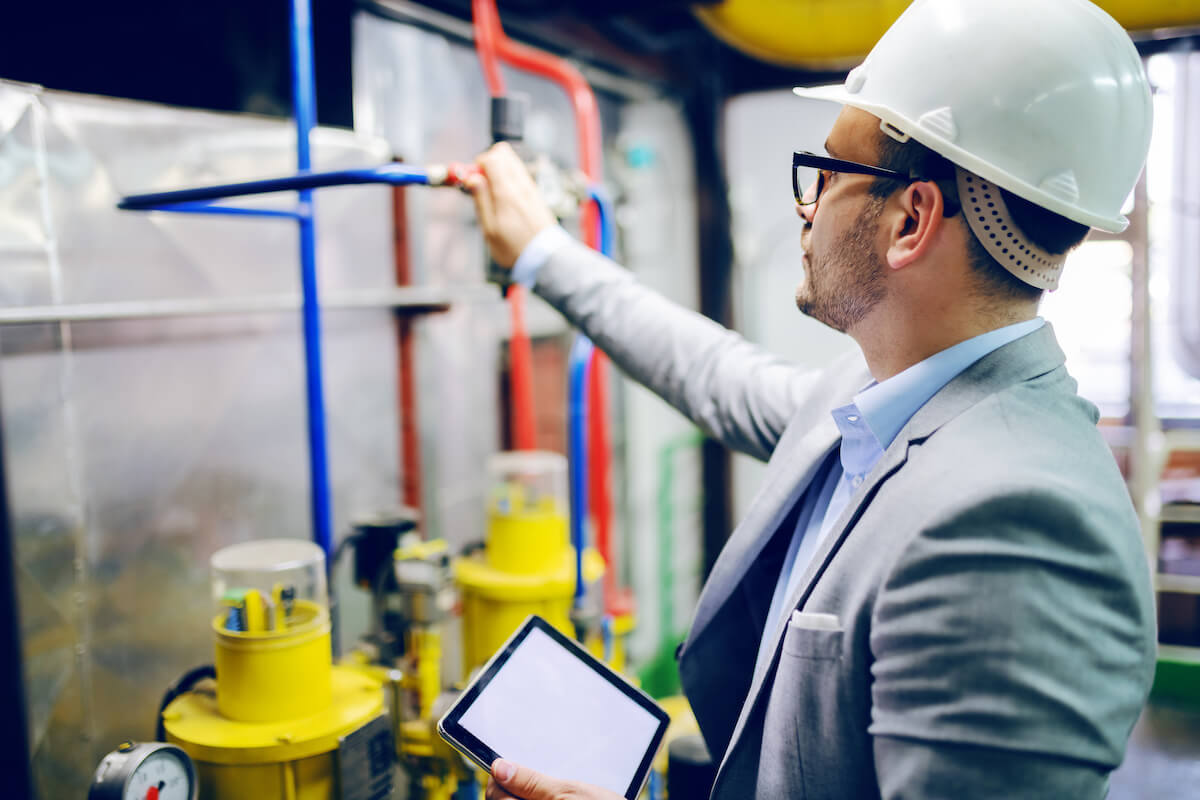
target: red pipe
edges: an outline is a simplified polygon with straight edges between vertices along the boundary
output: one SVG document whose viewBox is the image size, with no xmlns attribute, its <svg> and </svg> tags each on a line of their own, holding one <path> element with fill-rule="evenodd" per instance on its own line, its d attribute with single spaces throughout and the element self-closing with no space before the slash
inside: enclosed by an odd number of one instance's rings
<svg viewBox="0 0 1200 800">
<path fill-rule="evenodd" d="M 497 55 L 497 38 L 503 37 L 494 0 L 473 0 L 472 4 L 474 24 L 474 34 L 476 47 L 490 95 L 496 97 L 505 96 L 505 86 Z"/>
<path fill-rule="evenodd" d="M 403 503 L 419 511 L 422 505 L 420 453 L 417 402 L 413 321 L 408 314 L 398 314 L 396 321 L 398 345 L 398 390 L 400 405 L 400 447 Z M 392 190 L 393 208 L 393 249 L 395 282 L 399 286 L 411 285 L 411 270 L 407 237 L 406 190 L 404 186 L 394 186 Z"/>
<path fill-rule="evenodd" d="M 524 324 L 524 297 L 520 287 L 513 286 L 508 289 L 511 324 L 510 346 L 511 410 L 511 431 L 514 448 L 518 450 L 536 450 L 536 417 L 534 405 L 532 345 Z M 472 0 L 476 46 L 490 95 L 496 97 L 505 95 L 505 85 L 497 56 L 498 42 L 503 36 L 494 0 Z"/>
<path fill-rule="evenodd" d="M 536 450 L 536 417 L 534 411 L 533 368 L 532 347 L 524 322 L 524 290 L 519 286 L 509 286 L 508 297 L 511 312 L 510 365 L 512 408 L 512 437 L 516 450 Z"/>
<path fill-rule="evenodd" d="M 496 62 L 498 58 L 517 68 L 546 78 L 562 87 L 567 94 L 575 115 L 580 168 L 594 185 L 602 182 L 600 117 L 594 94 L 583 75 L 566 61 L 533 48 L 511 42 L 503 32 L 494 0 L 472 0 L 476 44 L 492 96 L 503 93 L 503 85 Z M 590 366 L 589 415 L 589 504 L 596 519 L 597 545 L 607 564 L 605 591 L 606 603 L 610 608 L 617 602 L 612 529 L 613 525 L 608 414 L 607 358 L 597 349 Z M 581 226 L 585 243 L 599 250 L 600 238 L 597 213 L 592 203 L 586 203 L 582 209 Z M 514 349 L 514 388 L 516 382 Z M 514 391 L 514 407 L 517 399 Z"/>
</svg>

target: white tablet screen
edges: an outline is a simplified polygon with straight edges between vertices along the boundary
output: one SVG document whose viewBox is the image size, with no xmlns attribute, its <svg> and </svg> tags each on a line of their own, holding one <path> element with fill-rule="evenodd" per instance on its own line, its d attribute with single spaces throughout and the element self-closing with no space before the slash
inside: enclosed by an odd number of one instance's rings
<svg viewBox="0 0 1200 800">
<path fill-rule="evenodd" d="M 506 759 L 552 776 L 597 785 L 623 795 L 628 789 L 659 727 L 657 719 L 535 626 L 460 718 L 459 724 Z"/>
</svg>

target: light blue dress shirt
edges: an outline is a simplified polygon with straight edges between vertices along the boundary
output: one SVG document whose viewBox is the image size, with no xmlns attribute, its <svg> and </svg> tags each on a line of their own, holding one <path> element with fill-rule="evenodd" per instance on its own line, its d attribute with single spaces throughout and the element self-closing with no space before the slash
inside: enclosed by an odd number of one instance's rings
<svg viewBox="0 0 1200 800">
<path fill-rule="evenodd" d="M 536 281 L 537 274 L 554 251 L 566 241 L 570 241 L 572 237 L 560 225 L 553 225 L 542 230 L 527 244 L 518 257 L 512 268 L 511 277 L 514 283 L 531 289 Z"/>
<path fill-rule="evenodd" d="M 852 496 L 906 423 L 934 394 L 965 369 L 994 350 L 1040 328 L 1045 322 L 1040 317 L 991 331 L 964 341 L 925 359 L 881 383 L 873 383 L 856 395 L 852 403 L 833 410 L 831 414 L 842 436 L 837 459 L 827 458 L 800 499 L 803 504 L 775 589 L 756 660 L 755 679 L 770 660 L 776 641 L 775 636 L 784 614 L 791 610 L 784 605 L 794 592 L 821 542 L 844 510 Z"/>
</svg>

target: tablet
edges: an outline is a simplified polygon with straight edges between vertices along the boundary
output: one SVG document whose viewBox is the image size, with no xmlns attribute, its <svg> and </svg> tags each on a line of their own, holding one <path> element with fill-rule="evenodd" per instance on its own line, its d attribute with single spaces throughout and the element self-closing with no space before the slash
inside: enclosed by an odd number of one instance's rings
<svg viewBox="0 0 1200 800">
<path fill-rule="evenodd" d="M 649 697 L 538 616 L 531 616 L 489 661 L 438 724 L 439 735 L 488 772 L 493 761 L 500 757 L 557 778 L 600 786 L 634 800 L 642 788 L 669 721 L 668 715 Z"/>
</svg>

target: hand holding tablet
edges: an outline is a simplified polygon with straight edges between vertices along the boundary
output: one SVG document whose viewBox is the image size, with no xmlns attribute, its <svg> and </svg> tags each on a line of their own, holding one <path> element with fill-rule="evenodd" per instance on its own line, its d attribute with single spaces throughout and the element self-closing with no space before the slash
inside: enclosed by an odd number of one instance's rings
<svg viewBox="0 0 1200 800">
<path fill-rule="evenodd" d="M 486 770 L 499 758 L 544 774 L 600 787 L 632 800 L 643 786 L 670 719 L 655 702 L 539 617 L 530 617 L 492 658 L 438 725 L 439 732 L 448 742 Z M 503 776 L 495 776 L 507 787 Z"/>
<path fill-rule="evenodd" d="M 521 766 L 502 760 L 493 762 L 486 800 L 558 800 L 569 797 L 573 800 L 623 800 L 621 795 L 603 788 L 575 782 L 559 780 L 536 772 L 527 767 Z"/>
</svg>

